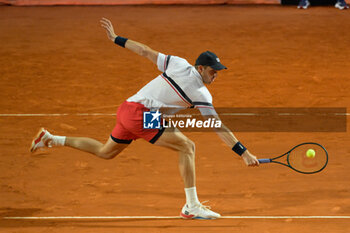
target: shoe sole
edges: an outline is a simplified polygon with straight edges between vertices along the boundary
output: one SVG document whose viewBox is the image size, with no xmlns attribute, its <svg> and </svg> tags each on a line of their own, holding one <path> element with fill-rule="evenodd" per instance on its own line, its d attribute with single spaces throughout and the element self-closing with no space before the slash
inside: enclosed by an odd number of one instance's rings
<svg viewBox="0 0 350 233">
<path fill-rule="evenodd" d="M 38 149 L 34 147 L 40 142 L 42 138 L 45 134 L 45 129 L 43 128 L 41 128 L 33 139 L 31 144 L 30 151 L 32 153 L 36 151 Z"/>
<path fill-rule="evenodd" d="M 201 220 L 208 220 L 217 219 L 215 218 L 206 218 L 198 216 L 192 215 L 185 215 L 185 214 L 181 212 L 180 215 L 183 219 L 188 220 L 196 219 Z"/>
<path fill-rule="evenodd" d="M 334 7 L 341 10 L 348 9 L 347 7 Z"/>
</svg>

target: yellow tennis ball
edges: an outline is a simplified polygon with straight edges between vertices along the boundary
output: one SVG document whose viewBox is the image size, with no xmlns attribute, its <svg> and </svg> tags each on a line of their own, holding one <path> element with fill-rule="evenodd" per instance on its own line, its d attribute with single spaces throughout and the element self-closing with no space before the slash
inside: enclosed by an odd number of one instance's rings
<svg viewBox="0 0 350 233">
<path fill-rule="evenodd" d="M 314 158 L 316 153 L 315 154 L 315 150 L 311 149 L 308 149 L 306 153 L 306 156 L 309 158 Z"/>
</svg>

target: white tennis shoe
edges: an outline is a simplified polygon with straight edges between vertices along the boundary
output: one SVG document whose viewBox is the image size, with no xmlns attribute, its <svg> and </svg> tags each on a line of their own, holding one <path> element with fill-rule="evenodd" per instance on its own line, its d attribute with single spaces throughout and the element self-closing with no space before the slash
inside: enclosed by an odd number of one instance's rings
<svg viewBox="0 0 350 233">
<path fill-rule="evenodd" d="M 190 208 L 187 204 L 185 204 L 181 211 L 180 216 L 184 219 L 201 219 L 206 220 L 220 218 L 221 216 L 221 215 L 211 210 L 209 206 L 204 206 L 202 203 Z"/>
<path fill-rule="evenodd" d="M 51 134 L 45 129 L 43 128 L 42 127 L 34 138 L 31 144 L 30 151 L 30 152 L 34 153 L 37 149 L 45 147 L 51 147 L 51 143 L 52 139 L 51 138 Z"/>
<path fill-rule="evenodd" d="M 349 7 L 346 3 L 345 0 L 338 0 L 336 4 L 335 3 L 335 8 L 337 8 L 341 10 L 345 9 L 349 9 Z"/>
</svg>

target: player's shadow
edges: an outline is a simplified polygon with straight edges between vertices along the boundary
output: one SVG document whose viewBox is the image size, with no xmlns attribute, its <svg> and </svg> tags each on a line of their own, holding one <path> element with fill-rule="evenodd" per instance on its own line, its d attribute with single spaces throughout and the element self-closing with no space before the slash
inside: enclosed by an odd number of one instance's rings
<svg viewBox="0 0 350 233">
<path fill-rule="evenodd" d="M 0 208 L 0 216 L 1 218 L 9 216 L 13 217 L 24 216 L 32 216 L 41 211 L 43 209 L 35 208 L 21 208 L 3 207 L 5 208 Z"/>
<path fill-rule="evenodd" d="M 99 220 L 89 219 L 90 220 L 85 219 L 79 220 L 80 219 L 48 220 L 24 220 L 0 219 L 0 226 L 3 228 L 39 228 L 53 227 L 57 228 L 68 227 L 80 228 L 93 229 L 93 228 L 100 229 L 152 229 L 158 230 L 163 229 L 192 228 L 204 228 L 202 229 L 214 228 L 218 229 L 223 228 L 231 228 L 241 227 L 240 223 L 236 224 L 232 224 L 232 222 L 225 221 L 225 219 L 221 219 L 204 221 L 191 221 L 185 220 L 178 218 L 180 219 L 97 219 Z"/>
<path fill-rule="evenodd" d="M 10 229 L 21 228 L 30 228 L 43 227 L 41 228 L 52 227 L 58 228 L 65 227 L 70 227 L 92 229 L 90 228 L 103 229 L 153 229 L 157 230 L 164 229 L 172 229 L 183 228 L 185 223 L 185 227 L 194 229 L 199 228 L 231 228 L 240 227 L 239 225 L 227 224 L 224 219 L 213 220 L 206 222 L 211 224 L 205 224 L 201 221 L 187 221 L 180 218 L 170 219 L 4 219 L 4 217 L 21 217 L 26 216 L 28 217 L 37 215 L 43 210 L 38 208 L 16 208 L 6 207 L 4 208 L 0 208 L 0 228 L 6 228 Z"/>
</svg>

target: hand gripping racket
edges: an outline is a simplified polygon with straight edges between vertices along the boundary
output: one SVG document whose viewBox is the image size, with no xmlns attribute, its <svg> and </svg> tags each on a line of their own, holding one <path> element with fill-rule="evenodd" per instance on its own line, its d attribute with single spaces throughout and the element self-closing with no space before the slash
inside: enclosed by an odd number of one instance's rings
<svg viewBox="0 0 350 233">
<path fill-rule="evenodd" d="M 272 158 L 259 159 L 258 161 L 261 163 L 275 163 L 283 165 L 292 169 L 297 172 L 305 174 L 311 174 L 319 172 L 323 170 L 326 166 L 328 162 L 328 153 L 326 149 L 320 144 L 311 142 L 306 142 L 308 143 L 303 143 L 296 146 L 287 152 L 279 156 Z M 315 157 L 307 156 L 307 151 L 311 149 L 315 151 Z"/>
</svg>

